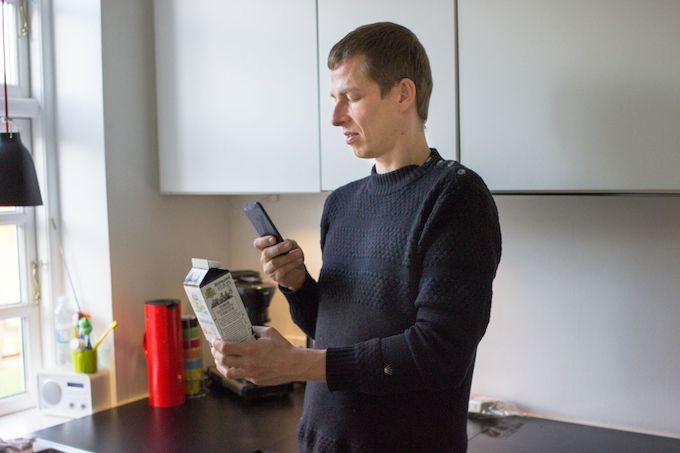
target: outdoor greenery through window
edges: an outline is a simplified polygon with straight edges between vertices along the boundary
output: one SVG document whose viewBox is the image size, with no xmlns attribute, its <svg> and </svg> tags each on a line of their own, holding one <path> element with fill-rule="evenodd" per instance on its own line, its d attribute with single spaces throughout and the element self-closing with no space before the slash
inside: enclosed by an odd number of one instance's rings
<svg viewBox="0 0 680 453">
<path fill-rule="evenodd" d="M 4 398 L 6 397 L 20 394 L 26 391 L 25 386 L 25 380 L 22 348 L 22 319 L 17 317 L 0 321 L 0 397 Z"/>
</svg>

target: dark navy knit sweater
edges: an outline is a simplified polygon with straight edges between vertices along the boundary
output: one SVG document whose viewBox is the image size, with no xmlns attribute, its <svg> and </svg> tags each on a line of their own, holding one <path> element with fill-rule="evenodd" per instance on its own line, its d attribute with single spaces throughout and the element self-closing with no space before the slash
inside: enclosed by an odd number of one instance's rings
<svg viewBox="0 0 680 453">
<path fill-rule="evenodd" d="M 308 274 L 302 288 L 294 293 L 285 291 L 294 321 L 315 341 L 315 348 L 327 349 L 327 383 L 308 382 L 298 435 L 300 451 L 325 452 L 462 452 L 467 448 L 466 416 L 476 348 L 487 327 L 491 304 L 492 284 L 501 255 L 501 237 L 496 206 L 481 177 L 454 161 L 444 161 L 434 149 L 424 166 L 409 166 L 384 174 L 375 173 L 336 190 L 326 200 L 321 225 L 322 270 L 317 284 Z"/>
</svg>

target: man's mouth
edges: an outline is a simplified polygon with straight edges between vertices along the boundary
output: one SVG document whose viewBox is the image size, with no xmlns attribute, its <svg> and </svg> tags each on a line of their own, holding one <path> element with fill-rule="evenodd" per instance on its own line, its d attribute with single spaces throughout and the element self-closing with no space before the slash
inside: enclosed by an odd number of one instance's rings
<svg viewBox="0 0 680 453">
<path fill-rule="evenodd" d="M 358 133 L 350 132 L 344 132 L 344 134 L 346 138 L 346 144 L 351 144 L 355 142 L 358 139 L 359 135 Z"/>
</svg>

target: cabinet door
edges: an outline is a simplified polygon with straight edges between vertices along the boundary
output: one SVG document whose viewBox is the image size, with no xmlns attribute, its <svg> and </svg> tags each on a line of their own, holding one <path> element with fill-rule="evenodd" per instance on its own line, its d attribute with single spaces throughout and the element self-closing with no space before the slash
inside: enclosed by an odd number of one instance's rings
<svg viewBox="0 0 680 453">
<path fill-rule="evenodd" d="M 562 0 L 459 0 L 461 160 L 483 176 L 491 189 L 496 191 L 565 192 L 680 192 L 680 1 Z"/>
<path fill-rule="evenodd" d="M 161 191 L 167 193 L 255 193 L 318 192 L 320 188 L 318 121 L 316 10 L 315 0 L 232 0 L 228 2 L 209 0 L 155 0 L 155 26 L 159 154 Z"/>
<path fill-rule="evenodd" d="M 404 25 L 415 33 L 427 51 L 431 66 L 434 84 L 427 124 L 426 134 L 429 145 L 438 149 L 445 158 L 451 159 L 455 158 L 456 131 L 455 60 L 454 1 L 430 0 L 380 0 L 372 1 L 346 0 L 342 2 L 327 0 L 318 0 L 319 51 L 321 142 L 321 177 L 323 190 L 332 190 L 351 181 L 368 175 L 374 160 L 363 160 L 356 157 L 351 148 L 345 143 L 342 131 L 331 124 L 333 103 L 330 97 L 330 73 L 327 67 L 327 56 L 332 46 L 349 32 L 362 25 L 376 22 L 389 21 Z"/>
</svg>

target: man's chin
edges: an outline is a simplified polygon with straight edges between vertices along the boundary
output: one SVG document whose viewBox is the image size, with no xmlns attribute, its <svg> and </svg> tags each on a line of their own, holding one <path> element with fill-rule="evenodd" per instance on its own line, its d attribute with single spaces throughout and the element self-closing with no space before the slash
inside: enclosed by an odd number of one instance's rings
<svg viewBox="0 0 680 453">
<path fill-rule="evenodd" d="M 369 159 L 374 158 L 373 154 L 370 151 L 360 147 L 352 147 L 354 153 L 356 157 L 363 159 Z"/>
</svg>

